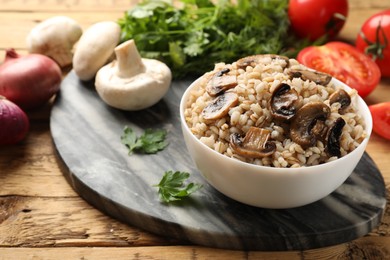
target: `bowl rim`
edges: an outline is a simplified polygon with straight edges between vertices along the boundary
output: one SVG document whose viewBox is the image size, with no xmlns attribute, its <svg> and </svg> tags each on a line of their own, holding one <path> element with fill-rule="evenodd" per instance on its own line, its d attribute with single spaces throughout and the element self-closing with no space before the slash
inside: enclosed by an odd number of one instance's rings
<svg viewBox="0 0 390 260">
<path fill-rule="evenodd" d="M 188 97 L 193 89 L 198 86 L 199 83 L 204 76 L 204 74 L 192 82 L 187 88 L 181 97 L 179 106 L 180 112 L 180 120 L 183 128 L 188 132 L 190 137 L 203 147 L 208 149 L 214 154 L 223 160 L 227 160 L 235 164 L 244 166 L 254 170 L 262 171 L 260 170 L 275 171 L 279 173 L 294 174 L 314 174 L 310 172 L 320 172 L 319 170 L 323 168 L 328 168 L 329 166 L 336 165 L 344 161 L 348 161 L 350 157 L 354 156 L 363 146 L 365 151 L 365 149 L 370 137 L 372 133 L 373 123 L 372 117 L 367 104 L 357 93 L 356 95 L 358 108 L 364 119 L 365 125 L 366 136 L 360 144 L 355 149 L 344 156 L 335 160 L 316 165 L 297 167 L 298 168 L 284 167 L 277 167 L 258 165 L 245 162 L 222 154 L 212 149 L 198 139 L 192 132 L 188 126 L 184 116 L 184 112 Z M 340 87 L 349 91 L 353 89 L 333 76 L 331 81 L 336 87 Z"/>
</svg>

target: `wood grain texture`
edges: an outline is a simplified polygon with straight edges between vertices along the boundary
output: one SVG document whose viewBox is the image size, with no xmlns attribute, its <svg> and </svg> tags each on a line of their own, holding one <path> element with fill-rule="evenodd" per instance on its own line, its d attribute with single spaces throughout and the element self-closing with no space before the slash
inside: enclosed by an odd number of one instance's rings
<svg viewBox="0 0 390 260">
<path fill-rule="evenodd" d="M 360 239 L 349 243 L 331 247 L 301 252 L 270 252 L 250 251 L 248 252 L 199 247 L 195 246 L 156 246 L 118 247 L 78 247 L 56 248 L 0 248 L 1 259 L 34 259 L 57 260 L 59 255 L 65 259 L 88 259 L 101 260 L 112 259 L 137 259 L 160 260 L 183 259 L 199 260 L 203 259 L 224 260 L 228 259 L 243 260 L 257 260 L 261 259 L 274 260 L 302 260 L 337 259 L 363 259 L 378 260 L 389 259 L 390 253 L 388 246 L 390 242 L 387 238 L 387 243 L 383 243 L 384 239 L 372 238 Z"/>
<path fill-rule="evenodd" d="M 174 244 L 171 240 L 146 233 L 137 228 L 129 228 L 124 224 L 117 221 L 112 221 L 109 217 L 89 206 L 85 201 L 81 200 L 77 196 L 56 198 L 50 197 L 32 197 L 9 196 L 0 198 L 0 211 L 5 213 L 0 214 L 0 243 L 2 246 L 35 247 L 42 247 L 59 246 L 63 247 L 74 246 L 112 246 L 116 247 L 125 246 L 139 246 L 166 245 Z M 175 244 L 181 244 L 177 240 Z"/>
<path fill-rule="evenodd" d="M 143 259 L 363 259 L 390 259 L 390 210 L 388 206 L 380 225 L 365 237 L 339 245 L 311 250 L 283 252 L 233 251 L 187 245 L 150 234 L 132 226 L 124 224 L 103 214 L 79 197 L 70 187 L 62 176 L 62 172 L 56 158 L 49 128 L 49 117 L 52 106 L 48 105 L 40 109 L 29 112 L 32 128 L 27 138 L 21 143 L 13 147 L 0 147 L 0 259 Z M 122 16 L 127 4 L 133 1 L 71 0 L 0 0 L 0 64 L 3 60 L 5 48 L 16 47 L 22 54 L 27 53 L 25 42 L 26 35 L 38 21 L 59 14 L 64 14 L 77 19 L 84 29 L 95 22 L 105 19 L 114 20 Z M 349 0 L 351 11 L 340 38 L 353 42 L 363 20 L 378 11 L 389 8 L 389 0 Z M 390 142 L 373 134 L 366 150 L 380 168 L 387 186 L 387 201 L 390 206 Z M 390 100 L 390 79 L 383 79 L 377 89 L 366 98 L 367 104 Z M 53 228 L 53 232 L 45 226 Z"/>
<path fill-rule="evenodd" d="M 4 58 L 5 49 L 13 47 L 18 50 L 22 50 L 27 48 L 26 39 L 29 31 L 42 21 L 51 17 L 59 15 L 65 15 L 71 18 L 80 23 L 80 25 L 84 31 L 90 26 L 95 23 L 104 20 L 115 21 L 123 16 L 123 12 L 112 12 L 98 11 L 89 13 L 77 12 L 66 13 L 57 10 L 56 12 L 25 12 L 27 13 L 9 12 L 1 13 L 0 18 L 0 34 L 5 39 L 0 42 L 0 60 Z M 4 36 L 9 34 L 10 27 L 14 31 L 12 37 L 4 37 Z"/>
<path fill-rule="evenodd" d="M 104 10 L 105 11 L 122 11 L 127 9 L 139 1 L 137 0 L 90 0 L 86 1 L 74 0 L 0 0 L 0 11 L 6 12 L 9 11 L 16 11 L 20 12 L 27 11 L 45 11 L 49 12 L 61 10 L 63 12 L 75 11 L 76 12 L 92 12 Z M 389 6 L 388 1 L 378 0 L 350 0 L 349 5 L 350 9 L 365 9 L 388 8 Z"/>
<path fill-rule="evenodd" d="M 95 13 L 100 11 L 109 12 L 122 12 L 126 10 L 139 1 L 135 0 L 87 0 L 89 1 L 81 0 L 0 0 L 0 11 L 5 12 L 46 12 L 50 13 L 60 11 L 64 14 L 65 13 L 72 12 Z"/>
</svg>

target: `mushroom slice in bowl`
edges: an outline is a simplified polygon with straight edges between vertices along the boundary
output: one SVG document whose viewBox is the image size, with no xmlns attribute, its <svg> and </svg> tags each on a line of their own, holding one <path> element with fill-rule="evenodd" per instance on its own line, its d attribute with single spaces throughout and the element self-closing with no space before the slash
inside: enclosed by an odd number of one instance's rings
<svg viewBox="0 0 390 260">
<path fill-rule="evenodd" d="M 239 155 L 248 158 L 262 158 L 270 155 L 274 153 L 276 149 L 275 143 L 268 141 L 271 131 L 267 129 L 255 127 L 250 127 L 244 138 L 240 135 L 236 133 L 231 134 L 230 139 L 230 145 L 234 152 Z"/>
<path fill-rule="evenodd" d="M 308 70 L 302 69 L 292 69 L 287 73 L 293 78 L 300 78 L 305 81 L 308 80 L 315 82 L 315 83 L 320 85 L 325 86 L 331 81 L 332 77 L 333 76 L 328 75 L 328 74 L 315 71 Z"/>
<path fill-rule="evenodd" d="M 340 103 L 341 106 L 339 110 L 339 113 L 343 112 L 351 103 L 351 98 L 348 93 L 344 90 L 343 89 L 339 89 L 329 96 L 329 102 L 331 106 L 334 103 Z"/>
<path fill-rule="evenodd" d="M 285 83 L 281 83 L 280 85 L 276 87 L 272 94 L 269 104 L 271 112 L 274 118 L 280 119 L 288 121 L 295 115 L 296 111 L 300 108 L 301 104 L 298 93 L 289 85 Z"/>
<path fill-rule="evenodd" d="M 213 100 L 203 109 L 202 114 L 203 118 L 206 120 L 215 120 L 223 117 L 228 114 L 230 108 L 235 106 L 238 102 L 238 96 L 236 93 L 232 92 L 226 92 L 221 95 L 220 95 Z"/>
<path fill-rule="evenodd" d="M 291 126 L 290 133 L 292 141 L 299 144 L 303 148 L 305 149 L 316 144 L 316 142 L 326 126 L 324 122 L 328 117 L 330 114 L 330 109 L 327 105 L 322 102 L 312 102 L 304 105 L 298 110 L 295 116 L 292 121 Z M 323 122 L 318 122 L 322 120 Z"/>
<path fill-rule="evenodd" d="M 326 140 L 326 150 L 329 156 L 334 156 L 341 157 L 340 144 L 340 138 L 342 134 L 342 130 L 346 123 L 343 118 L 339 117 L 340 118 L 337 118 L 333 124 L 329 129 L 327 133 Z"/>
<path fill-rule="evenodd" d="M 288 67 L 289 63 L 289 59 L 288 57 L 274 54 L 257 54 L 259 55 L 254 55 L 245 57 L 240 59 L 236 62 L 237 67 L 243 69 L 244 69 L 248 66 L 254 67 L 258 64 L 262 63 L 262 60 L 265 58 L 277 59 L 281 59 L 286 61 L 286 65 L 283 67 Z"/>
<path fill-rule="evenodd" d="M 206 90 L 209 95 L 212 96 L 216 96 L 228 90 L 237 86 L 237 77 L 234 75 L 228 75 L 230 69 L 226 68 L 215 73 L 209 80 L 206 86 Z"/>
</svg>

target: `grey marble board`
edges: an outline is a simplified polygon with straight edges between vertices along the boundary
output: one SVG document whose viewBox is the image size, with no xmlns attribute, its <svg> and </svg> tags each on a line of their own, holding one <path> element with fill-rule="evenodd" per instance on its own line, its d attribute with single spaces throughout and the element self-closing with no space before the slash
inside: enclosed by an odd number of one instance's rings
<svg viewBox="0 0 390 260">
<path fill-rule="evenodd" d="M 93 82 L 81 82 L 72 71 L 63 81 L 51 114 L 51 132 L 60 160 L 65 166 L 63 174 L 77 193 L 88 202 L 107 214 L 129 224 L 157 234 L 174 238 L 190 243 L 219 248 L 249 250 L 297 250 L 317 248 L 346 242 L 365 235 L 379 224 L 386 204 L 384 181 L 377 167 L 366 153 L 352 174 L 342 186 L 325 198 L 309 205 L 293 209 L 273 210 L 248 206 L 229 199 L 215 190 L 203 180 L 187 152 L 180 128 L 179 113 L 179 100 L 186 87 L 190 84 L 190 80 L 175 81 L 164 99 L 150 109 L 136 112 L 124 112 L 105 105 L 94 91 Z M 166 170 L 191 172 L 190 181 L 205 184 L 203 188 L 184 201 L 168 205 L 160 202 L 156 188 L 152 186 L 158 183 Z M 120 142 L 120 137 L 126 125 L 134 129 L 137 134 L 141 134 L 146 128 L 164 129 L 168 131 L 167 139 L 169 144 L 166 149 L 154 155 L 128 155 L 126 147 Z"/>
</svg>

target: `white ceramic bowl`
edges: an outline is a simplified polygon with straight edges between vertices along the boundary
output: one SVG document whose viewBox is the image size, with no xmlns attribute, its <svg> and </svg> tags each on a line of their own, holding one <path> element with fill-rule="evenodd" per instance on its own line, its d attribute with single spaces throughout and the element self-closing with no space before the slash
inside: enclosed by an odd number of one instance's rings
<svg viewBox="0 0 390 260">
<path fill-rule="evenodd" d="M 197 80 L 188 87 L 181 100 L 180 107 L 180 114 L 182 130 L 187 148 L 198 169 L 209 184 L 225 195 L 233 199 L 246 204 L 259 207 L 270 208 L 289 208 L 301 206 L 317 201 L 327 196 L 340 186 L 350 175 L 363 155 L 372 131 L 372 117 L 366 104 L 359 96 L 357 104 L 359 112 L 363 115 L 366 124 L 365 129 L 367 136 L 363 141 L 356 149 L 345 156 L 336 160 L 315 166 L 296 168 L 279 168 L 249 164 L 229 157 L 219 153 L 213 150 L 204 144 L 192 134 L 185 121 L 184 112 L 186 102 L 191 91 L 196 86 Z M 340 81 L 333 79 L 334 84 L 348 90 L 350 88 Z"/>
</svg>

